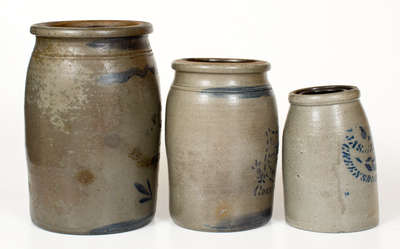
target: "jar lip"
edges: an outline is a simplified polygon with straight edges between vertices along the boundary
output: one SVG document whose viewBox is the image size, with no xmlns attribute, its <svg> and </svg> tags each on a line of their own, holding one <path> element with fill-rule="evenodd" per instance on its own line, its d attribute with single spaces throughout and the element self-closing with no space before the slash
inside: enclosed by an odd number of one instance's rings
<svg viewBox="0 0 400 249">
<path fill-rule="evenodd" d="M 186 72 L 209 73 L 262 73 L 268 71 L 270 68 L 270 64 L 266 61 L 251 59 L 227 58 L 184 58 L 176 60 L 172 63 L 172 68 L 178 71 Z"/>
<path fill-rule="evenodd" d="M 62 38 L 85 38 L 108 37 L 124 37 L 144 35 L 152 32 L 152 26 L 150 23 L 141 21 L 121 20 L 74 20 L 70 21 L 58 21 L 38 23 L 31 26 L 30 32 L 36 36 Z"/>
<path fill-rule="evenodd" d="M 289 101 L 291 104 L 304 105 L 327 105 L 343 103 L 350 102 L 356 100 L 360 97 L 360 93 L 359 89 L 355 86 L 349 85 L 326 85 L 322 86 L 317 86 L 299 89 L 294 91 L 290 92 L 289 97 Z"/>
</svg>

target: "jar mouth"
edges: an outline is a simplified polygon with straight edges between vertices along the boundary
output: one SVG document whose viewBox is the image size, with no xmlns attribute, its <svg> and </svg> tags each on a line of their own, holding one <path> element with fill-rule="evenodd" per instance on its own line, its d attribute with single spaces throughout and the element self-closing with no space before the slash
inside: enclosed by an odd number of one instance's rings
<svg viewBox="0 0 400 249">
<path fill-rule="evenodd" d="M 349 102 L 356 100 L 361 96 L 359 90 L 356 86 L 346 85 L 326 85 L 324 86 L 319 86 L 311 87 L 300 89 L 293 91 L 289 95 L 289 101 L 291 104 L 306 105 L 326 105 L 342 103 Z"/>
<path fill-rule="evenodd" d="M 323 86 L 313 87 L 301 89 L 294 91 L 297 94 L 309 95 L 322 94 L 328 94 L 341 92 L 354 89 L 355 88 L 351 86 L 339 85 L 334 85 L 330 86 Z"/>
<path fill-rule="evenodd" d="M 112 37 L 124 37 L 144 35 L 152 32 L 152 25 L 149 23 L 140 21 L 120 20 L 75 20 L 71 21 L 59 21 L 39 23 L 31 26 L 30 32 L 37 36 L 48 37 L 81 38 Z"/>
<path fill-rule="evenodd" d="M 227 58 L 186 58 L 188 59 L 183 59 L 190 62 L 210 63 L 250 63 L 257 62 L 257 60 L 249 59 L 245 59 Z"/>
<path fill-rule="evenodd" d="M 266 61 L 251 59 L 227 58 L 185 58 L 183 59 L 175 60 L 171 67 L 177 71 L 187 72 L 208 73 L 261 73 L 270 70 L 270 64 Z"/>
</svg>

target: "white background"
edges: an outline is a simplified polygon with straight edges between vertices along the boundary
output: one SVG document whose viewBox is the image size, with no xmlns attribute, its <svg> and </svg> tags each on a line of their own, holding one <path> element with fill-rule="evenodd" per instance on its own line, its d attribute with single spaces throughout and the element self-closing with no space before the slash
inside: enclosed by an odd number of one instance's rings
<svg viewBox="0 0 400 249">
<path fill-rule="evenodd" d="M 400 44 L 400 0 L 273 0 L 256 1 L 217 0 L 185 1 L 169 0 L 91 1 L 79 0 L 57 1 L 15 1 L 1 0 L 0 5 L 0 80 L 0 149 L 1 153 L 0 184 L 0 248 L 147 248 L 304 248 L 399 248 L 400 238 L 400 203 L 399 198 L 400 176 L 399 158 L 400 136 L 399 124 Z M 268 74 L 276 95 L 282 132 L 288 108 L 287 96 L 289 91 L 308 86 L 327 84 L 355 84 L 361 89 L 361 100 L 369 118 L 374 138 L 377 159 L 381 222 L 377 228 L 362 232 L 346 234 L 325 234 L 302 231 L 288 226 L 284 221 L 281 164 L 279 160 L 276 187 L 273 218 L 267 225 L 251 231 L 219 234 L 189 231 L 175 225 L 169 216 L 167 169 L 164 143 L 161 148 L 159 196 L 157 211 L 154 221 L 144 228 L 126 233 L 102 236 L 72 236 L 47 232 L 36 227 L 30 221 L 28 203 L 27 168 L 25 158 L 23 110 L 25 75 L 35 39 L 29 32 L 29 25 L 39 22 L 71 19 L 125 19 L 150 21 L 154 27 L 154 33 L 149 36 L 159 69 L 163 108 L 174 73 L 170 66 L 173 59 L 184 57 L 229 57 L 263 59 L 272 63 L 272 69 Z"/>
</svg>

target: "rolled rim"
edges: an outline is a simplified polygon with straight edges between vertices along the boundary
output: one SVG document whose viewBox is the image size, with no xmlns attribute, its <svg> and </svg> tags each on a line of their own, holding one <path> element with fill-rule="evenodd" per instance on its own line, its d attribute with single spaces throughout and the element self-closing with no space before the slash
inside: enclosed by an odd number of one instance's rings
<svg viewBox="0 0 400 249">
<path fill-rule="evenodd" d="M 172 63 L 172 68 L 178 71 L 188 72 L 207 73 L 261 73 L 270 70 L 270 64 L 266 61 L 250 59 L 226 58 L 184 58 L 176 60 Z"/>
<path fill-rule="evenodd" d="M 357 100 L 360 96 L 360 91 L 356 86 L 348 85 L 327 85 L 323 86 L 317 86 L 299 89 L 291 92 L 289 95 L 289 101 L 291 104 L 302 105 L 326 105 L 343 103 L 350 102 Z"/>
<path fill-rule="evenodd" d="M 84 38 L 107 37 L 121 37 L 138 36 L 148 34 L 152 32 L 152 26 L 150 23 L 141 21 L 119 20 L 74 20 L 72 21 L 59 21 L 39 23 L 31 26 L 30 31 L 33 34 L 37 36 L 48 37 L 73 38 Z"/>
</svg>

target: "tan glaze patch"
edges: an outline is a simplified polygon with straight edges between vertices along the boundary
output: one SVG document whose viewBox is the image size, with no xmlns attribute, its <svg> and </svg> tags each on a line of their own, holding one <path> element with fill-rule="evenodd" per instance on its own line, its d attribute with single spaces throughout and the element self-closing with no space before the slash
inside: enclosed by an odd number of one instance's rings
<svg viewBox="0 0 400 249">
<path fill-rule="evenodd" d="M 81 170 L 76 176 L 77 179 L 81 184 L 88 185 L 94 182 L 95 178 L 95 177 L 92 172 L 91 172 L 88 170 Z"/>
<path fill-rule="evenodd" d="M 155 154 L 152 158 L 145 157 L 140 151 L 139 149 L 135 148 L 134 148 L 131 153 L 128 154 L 128 158 L 129 157 L 135 161 L 136 161 L 138 166 L 141 167 L 145 167 L 156 166 L 158 162 L 159 158 L 159 153 Z"/>
<path fill-rule="evenodd" d="M 62 72 L 52 73 L 49 71 L 42 72 L 33 68 L 28 76 L 28 80 L 31 81 L 27 90 L 29 94 L 28 95 L 27 102 L 36 104 L 43 114 L 47 115 L 51 124 L 59 130 L 67 134 L 71 134 L 68 125 L 71 121 L 78 119 L 78 112 L 85 107 L 88 102 L 88 88 L 84 80 L 76 80 L 68 78 Z M 33 58 L 34 66 L 30 66 L 39 68 L 48 66 L 48 62 L 46 61 L 41 64 L 41 57 L 38 56 Z"/>
</svg>

